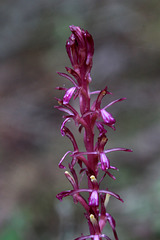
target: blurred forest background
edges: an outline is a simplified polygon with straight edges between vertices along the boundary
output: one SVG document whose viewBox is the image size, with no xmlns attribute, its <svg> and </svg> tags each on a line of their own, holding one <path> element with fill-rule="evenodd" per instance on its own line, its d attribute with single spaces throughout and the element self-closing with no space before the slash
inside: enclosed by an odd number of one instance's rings
<svg viewBox="0 0 160 240">
<path fill-rule="evenodd" d="M 59 131 L 62 113 L 54 109 L 55 101 L 54 96 L 62 97 L 61 93 L 56 91 L 54 87 L 70 83 L 58 76 L 55 71 L 65 72 L 65 66 L 71 66 L 65 51 L 65 43 L 70 34 L 69 25 L 77 25 L 89 31 L 93 36 L 95 43 L 95 51 L 92 78 L 91 90 L 102 89 L 106 84 L 113 95 L 105 98 L 103 102 L 104 106 L 112 100 L 122 97 L 127 97 L 126 101 L 117 104 L 110 108 L 110 111 L 117 120 L 116 131 L 109 131 L 109 147 L 127 147 L 133 149 L 133 153 L 115 153 L 110 156 L 111 162 L 121 170 L 116 173 L 117 180 L 113 181 L 106 178 L 106 183 L 111 191 L 115 191 L 125 200 L 124 204 L 112 198 L 108 206 L 108 211 L 117 221 L 117 231 L 121 240 L 160 240 L 160 95 L 160 0 L 154 0 L 54 0 L 0 0 L 0 7 L 0 240 L 70 240 L 80 236 L 81 232 L 88 233 L 86 221 L 83 215 L 83 209 L 78 205 L 73 205 L 70 196 L 61 202 L 55 198 L 56 194 L 71 187 L 64 177 L 64 171 L 59 169 L 57 165 L 66 150 L 72 150 L 69 140 L 62 137 Z M 114 238 L 108 224 L 104 231 L 113 239 Z"/>
</svg>

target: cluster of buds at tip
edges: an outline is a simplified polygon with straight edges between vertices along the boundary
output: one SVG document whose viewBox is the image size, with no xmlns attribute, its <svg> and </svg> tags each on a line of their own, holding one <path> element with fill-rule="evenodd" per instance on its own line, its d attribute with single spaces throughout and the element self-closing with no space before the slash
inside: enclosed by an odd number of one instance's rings
<svg viewBox="0 0 160 240">
<path fill-rule="evenodd" d="M 90 92 L 89 85 L 91 81 L 91 76 L 92 60 L 94 52 L 94 42 L 92 37 L 90 34 L 79 27 L 71 25 L 70 29 L 72 33 L 66 43 L 66 48 L 72 67 L 73 68 L 66 67 L 67 74 L 58 72 L 59 75 L 69 80 L 73 86 L 69 88 L 57 87 L 58 90 L 64 91 L 64 95 L 62 99 L 55 98 L 59 105 L 54 107 L 65 113 L 63 122 L 61 128 L 61 132 L 62 136 L 67 136 L 70 140 L 73 146 L 73 150 L 67 151 L 59 162 L 59 166 L 62 170 L 66 168 L 65 164 L 63 163 L 67 155 L 70 155 L 70 160 L 68 164 L 68 171 L 65 171 L 65 175 L 72 186 L 72 189 L 57 194 L 57 198 L 61 200 L 65 197 L 72 196 L 75 204 L 79 202 L 85 209 L 85 214 L 89 227 L 90 235 L 85 236 L 83 235 L 75 240 L 92 239 L 97 240 L 106 239 L 111 240 L 108 236 L 102 233 L 103 229 L 107 222 L 109 223 L 112 229 L 115 239 L 119 240 L 115 229 L 116 225 L 113 218 L 106 210 L 109 200 L 111 196 L 123 202 L 123 201 L 119 195 L 107 189 L 101 189 L 101 183 L 107 175 L 115 180 L 115 176 L 110 172 L 113 170 L 118 170 L 114 165 L 113 167 L 108 156 L 108 153 L 116 151 L 122 151 L 131 152 L 131 149 L 121 148 L 106 149 L 106 145 L 108 140 L 107 135 L 107 128 L 111 128 L 115 131 L 115 120 L 111 113 L 108 112 L 108 108 L 114 104 L 125 99 L 124 97 L 111 102 L 102 108 L 101 103 L 105 96 L 111 94 L 106 86 L 100 91 Z M 84 151 L 80 151 L 79 146 L 72 131 L 66 125 L 71 125 L 72 120 L 77 127 L 80 134 L 83 134 Z M 87 178 L 88 188 L 81 188 L 81 181 L 85 174 Z M 79 109 L 75 109 L 70 103 L 72 97 L 74 100 L 79 99 L 78 103 Z M 86 200 L 82 195 L 83 191 L 88 193 L 88 197 Z M 91 99 L 93 95 L 97 96 L 92 104 L 91 103 Z M 75 165 L 79 165 L 80 171 L 75 170 Z M 96 128 L 98 130 L 98 134 L 96 137 Z M 100 172 L 102 172 L 101 177 L 100 176 Z"/>
</svg>

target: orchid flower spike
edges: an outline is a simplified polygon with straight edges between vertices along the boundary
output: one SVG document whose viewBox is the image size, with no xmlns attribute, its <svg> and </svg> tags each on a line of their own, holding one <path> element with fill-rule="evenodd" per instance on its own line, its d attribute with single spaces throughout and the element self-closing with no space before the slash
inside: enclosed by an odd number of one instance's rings
<svg viewBox="0 0 160 240">
<path fill-rule="evenodd" d="M 66 67 L 67 74 L 58 72 L 59 75 L 69 80 L 72 85 L 70 88 L 58 87 L 56 89 L 64 92 L 62 99 L 56 98 L 58 105 L 54 107 L 64 113 L 63 120 L 61 127 L 61 133 L 63 137 L 66 136 L 70 140 L 72 147 L 64 154 L 59 163 L 59 168 L 63 170 L 67 181 L 72 185 L 70 190 L 63 191 L 55 196 L 60 200 L 68 196 L 72 197 L 75 204 L 80 203 L 83 207 L 85 212 L 85 216 L 88 223 L 90 234 L 86 236 L 82 235 L 74 240 L 86 240 L 84 239 L 100 240 L 104 239 L 111 240 L 108 236 L 103 233 L 103 229 L 107 222 L 108 222 L 112 230 L 115 240 L 118 240 L 118 236 L 116 230 L 116 224 L 114 219 L 107 211 L 107 209 L 110 197 L 113 197 L 123 202 L 122 198 L 117 194 L 107 189 L 110 187 L 107 184 L 104 190 L 101 184 L 104 180 L 107 175 L 108 176 L 115 180 L 115 178 L 110 171 L 119 170 L 114 166 L 112 166 L 112 160 L 108 153 L 119 151 L 131 152 L 132 150 L 120 147 L 112 148 L 106 148 L 108 141 L 107 133 L 109 128 L 115 129 L 116 120 L 108 110 L 110 106 L 125 99 L 124 97 L 111 102 L 102 109 L 101 104 L 105 97 L 111 94 L 106 86 L 101 90 L 97 90 L 90 92 L 89 86 L 91 82 L 91 71 L 93 62 L 94 46 L 92 35 L 78 26 L 70 25 L 71 34 L 66 43 L 66 50 L 71 63 L 71 67 Z M 82 142 L 77 141 L 73 131 L 73 123 L 77 128 L 82 136 Z M 87 188 L 82 188 L 82 180 L 85 175 L 86 176 L 87 182 Z M 92 101 L 92 97 L 97 95 L 96 100 Z M 76 101 L 76 104 L 72 105 L 72 101 Z M 82 151 L 78 150 L 81 148 L 86 149 Z M 86 198 L 86 192 L 88 195 Z"/>
</svg>

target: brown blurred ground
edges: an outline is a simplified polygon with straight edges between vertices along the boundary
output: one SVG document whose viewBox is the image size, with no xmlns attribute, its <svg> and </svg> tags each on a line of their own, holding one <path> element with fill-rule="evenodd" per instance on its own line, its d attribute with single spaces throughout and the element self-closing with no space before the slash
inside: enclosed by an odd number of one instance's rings
<svg viewBox="0 0 160 240">
<path fill-rule="evenodd" d="M 84 0 L 80 1 L 68 0 L 37 0 L 33 1 L 19 0 L 14 1 L 6 0 L 0 2 L 0 240 L 18 240 L 22 239 L 39 240 L 45 239 L 66 240 L 72 239 L 88 229 L 82 223 L 83 214 L 77 206 L 73 206 L 69 198 L 60 203 L 54 198 L 57 193 L 70 187 L 65 181 L 63 170 L 59 170 L 57 166 L 59 160 L 70 147 L 68 140 L 61 138 L 59 130 L 62 114 L 53 108 L 55 95 L 60 97 L 60 93 L 53 90 L 57 86 L 62 86 L 66 81 L 57 76 L 56 71 L 64 71 L 64 66 L 70 66 L 65 50 L 65 42 L 70 34 L 68 26 L 72 24 L 81 26 L 92 34 L 95 40 L 95 49 L 94 64 L 92 74 L 93 81 L 91 86 L 92 90 L 101 89 L 107 84 L 113 96 L 105 102 L 122 97 L 127 97 L 127 101 L 112 107 L 111 111 L 117 120 L 117 132 L 109 132 L 110 139 L 109 145 L 113 147 L 129 147 L 135 151 L 131 154 L 112 154 L 112 160 L 121 171 L 116 174 L 117 182 L 109 181 L 110 187 L 124 198 L 125 204 L 120 204 L 113 200 L 109 203 L 109 211 L 117 220 L 118 231 L 120 239 L 129 240 L 151 239 L 160 240 L 160 144 L 160 110 L 159 106 L 160 98 L 160 67 L 160 1 L 139 0 L 135 1 L 127 0 L 118 1 L 100 0 Z"/>
</svg>

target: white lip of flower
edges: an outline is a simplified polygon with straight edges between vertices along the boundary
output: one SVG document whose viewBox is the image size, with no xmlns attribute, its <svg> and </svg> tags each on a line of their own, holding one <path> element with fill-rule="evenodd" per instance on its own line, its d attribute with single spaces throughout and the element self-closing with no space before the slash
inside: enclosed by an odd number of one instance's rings
<svg viewBox="0 0 160 240">
<path fill-rule="evenodd" d="M 104 203 L 105 207 L 107 207 L 109 200 L 111 195 L 110 194 L 106 194 L 105 200 Z"/>
<path fill-rule="evenodd" d="M 97 225 L 97 221 L 94 215 L 92 214 L 90 214 L 90 220 L 93 225 Z"/>
<path fill-rule="evenodd" d="M 90 176 L 91 182 L 92 182 L 96 181 L 97 183 L 97 180 L 94 175 L 92 175 Z"/>
</svg>

